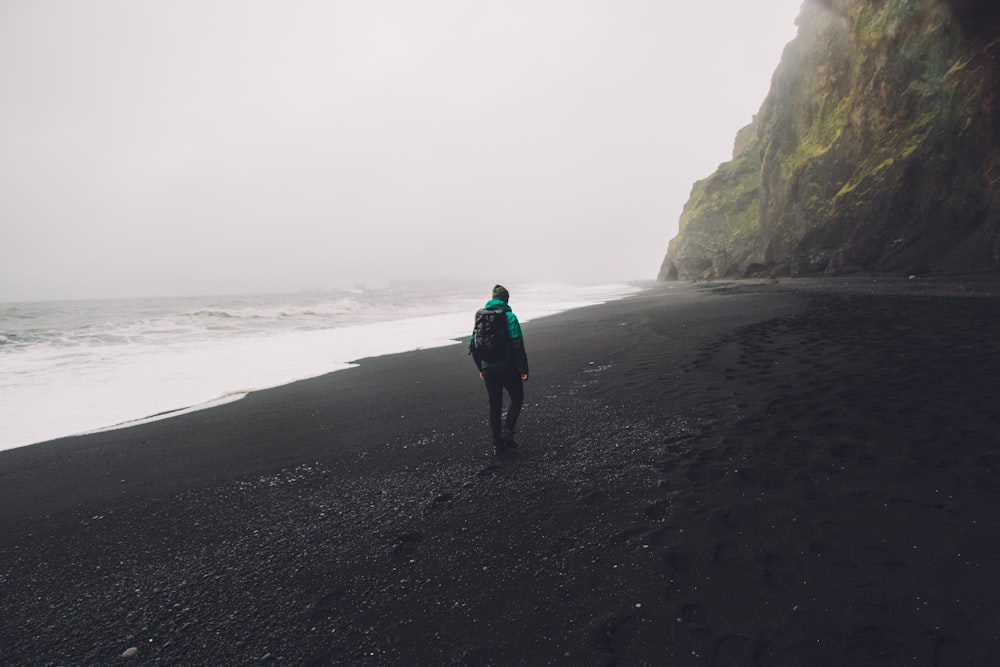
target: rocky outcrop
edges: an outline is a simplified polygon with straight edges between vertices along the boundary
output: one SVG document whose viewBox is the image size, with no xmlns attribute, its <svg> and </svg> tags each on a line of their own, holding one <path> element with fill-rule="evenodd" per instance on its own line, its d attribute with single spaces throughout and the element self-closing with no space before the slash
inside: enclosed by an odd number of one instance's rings
<svg viewBox="0 0 1000 667">
<path fill-rule="evenodd" d="M 732 159 L 694 187 L 660 271 L 660 279 L 704 279 L 761 275 L 835 274 L 859 271 L 915 273 L 1000 270 L 1000 131 L 1000 11 L 995 0 L 807 0 L 798 19 L 799 35 L 787 46 L 765 102 L 751 124 L 738 134 Z"/>
</svg>

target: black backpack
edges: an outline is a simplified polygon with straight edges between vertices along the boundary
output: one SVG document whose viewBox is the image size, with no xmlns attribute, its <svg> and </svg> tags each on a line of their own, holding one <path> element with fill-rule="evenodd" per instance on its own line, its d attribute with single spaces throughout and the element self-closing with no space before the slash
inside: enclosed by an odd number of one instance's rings
<svg viewBox="0 0 1000 667">
<path fill-rule="evenodd" d="M 500 360 L 505 354 L 509 346 L 509 338 L 508 323 L 505 310 L 499 309 L 484 309 L 477 310 L 475 318 L 474 335 L 473 343 L 475 352 L 480 360 L 490 363 Z"/>
</svg>

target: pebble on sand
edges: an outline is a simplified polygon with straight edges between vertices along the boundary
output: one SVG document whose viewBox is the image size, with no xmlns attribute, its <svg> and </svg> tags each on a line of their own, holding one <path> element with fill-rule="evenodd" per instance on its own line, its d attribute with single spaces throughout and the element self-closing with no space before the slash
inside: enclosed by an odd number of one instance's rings
<svg viewBox="0 0 1000 667">
<path fill-rule="evenodd" d="M 135 656 L 138 652 L 137 647 L 130 647 L 123 652 L 121 656 L 123 658 L 131 658 Z"/>
</svg>

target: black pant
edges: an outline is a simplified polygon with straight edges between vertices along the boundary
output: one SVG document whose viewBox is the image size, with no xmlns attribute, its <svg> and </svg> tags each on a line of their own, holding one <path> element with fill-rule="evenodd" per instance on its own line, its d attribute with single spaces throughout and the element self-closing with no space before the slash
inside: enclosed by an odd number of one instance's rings
<svg viewBox="0 0 1000 667">
<path fill-rule="evenodd" d="M 488 394 L 490 407 L 490 426 L 493 438 L 495 442 L 500 440 L 502 427 L 512 433 L 522 407 L 524 392 L 519 368 L 506 366 L 487 367 L 483 372 L 483 376 Z M 501 424 L 501 420 L 504 388 L 510 397 L 510 402 L 505 423 Z"/>
</svg>

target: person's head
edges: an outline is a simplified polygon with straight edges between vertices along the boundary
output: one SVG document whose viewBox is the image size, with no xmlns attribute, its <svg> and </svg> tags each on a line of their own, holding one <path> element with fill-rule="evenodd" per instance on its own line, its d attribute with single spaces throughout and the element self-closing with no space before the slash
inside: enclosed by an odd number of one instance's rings
<svg viewBox="0 0 1000 667">
<path fill-rule="evenodd" d="M 509 301 L 509 293 L 507 289 L 501 285 L 499 283 L 493 287 L 492 294 L 493 299 L 500 300 L 506 303 Z"/>
</svg>

